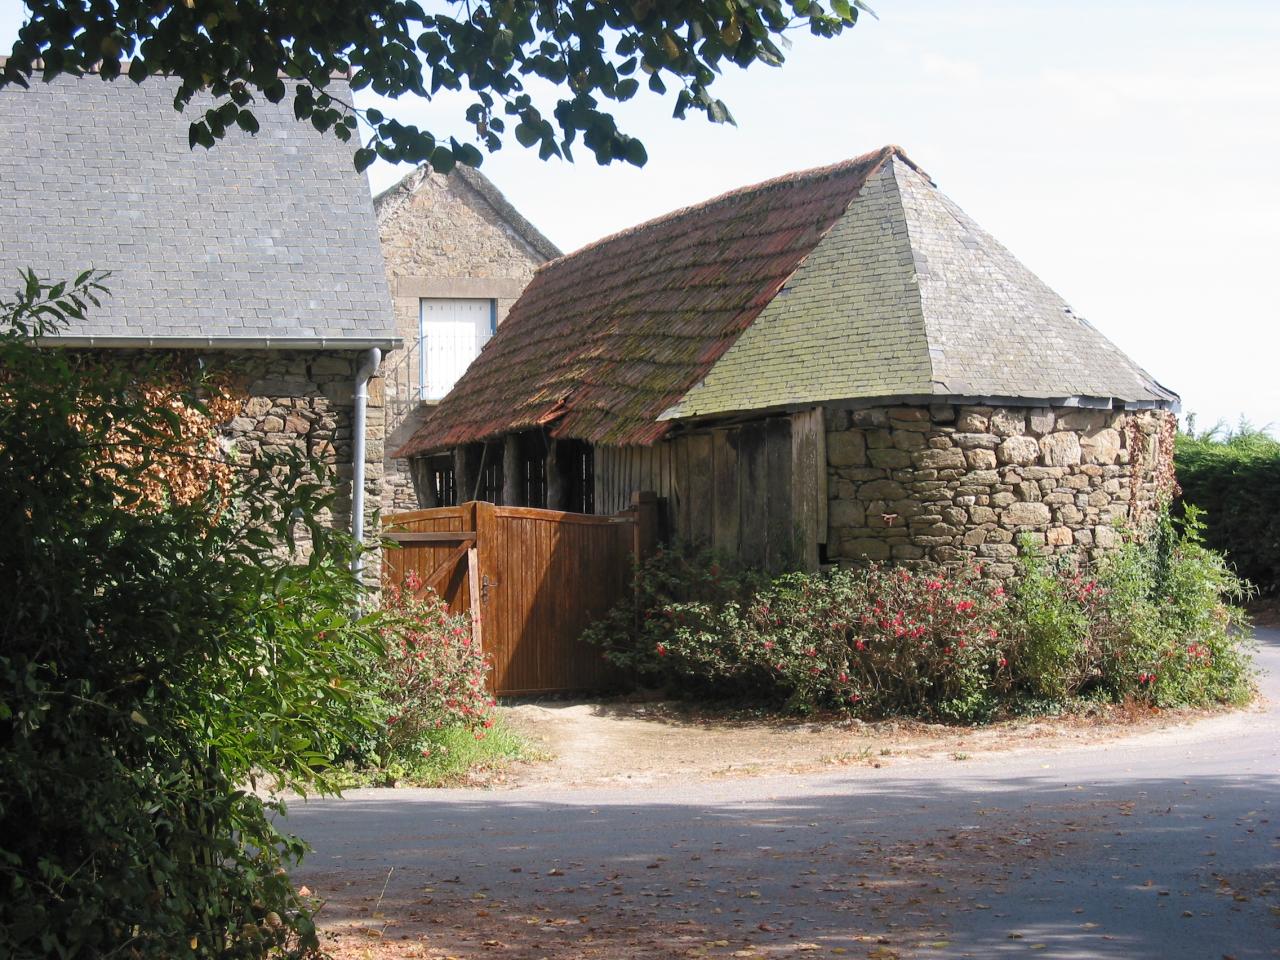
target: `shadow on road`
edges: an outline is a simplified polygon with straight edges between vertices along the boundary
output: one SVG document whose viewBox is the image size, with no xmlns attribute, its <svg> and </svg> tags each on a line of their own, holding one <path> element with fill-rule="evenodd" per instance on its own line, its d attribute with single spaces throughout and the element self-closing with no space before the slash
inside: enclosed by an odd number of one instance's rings
<svg viewBox="0 0 1280 960">
<path fill-rule="evenodd" d="M 512 794 L 388 793 L 294 805 L 288 824 L 316 847 L 297 879 L 329 899 L 323 920 L 338 929 L 382 931 L 379 942 L 435 947 L 457 956 L 566 957 L 768 956 L 793 952 L 881 957 L 1022 956 L 1087 958 L 1259 958 L 1280 956 L 1279 770 L 1209 776 L 1058 779 L 1037 770 L 996 780 L 960 765 L 950 779 L 857 775 L 776 782 L 777 794 L 761 797 L 736 782 L 701 785 L 692 799 L 662 799 L 651 793 L 582 793 L 547 802 Z"/>
</svg>

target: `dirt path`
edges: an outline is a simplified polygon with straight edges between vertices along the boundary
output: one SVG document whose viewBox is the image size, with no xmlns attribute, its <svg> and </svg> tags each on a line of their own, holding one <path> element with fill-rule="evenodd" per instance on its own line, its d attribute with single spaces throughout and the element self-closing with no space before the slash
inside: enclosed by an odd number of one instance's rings
<svg viewBox="0 0 1280 960">
<path fill-rule="evenodd" d="M 582 786 L 645 784 L 781 773 L 800 773 L 851 766 L 883 767 L 910 760 L 965 759 L 990 752 L 1075 746 L 1193 722 L 1207 715 L 1204 711 L 1153 712 L 1112 708 L 1088 715 L 1007 722 L 980 727 L 960 727 L 897 721 L 866 723 L 854 720 L 805 722 L 716 713 L 676 703 L 594 703 L 549 701 L 502 708 L 503 718 L 548 759 L 522 764 L 504 772 L 494 786 L 507 787 L 537 785 Z"/>
</svg>

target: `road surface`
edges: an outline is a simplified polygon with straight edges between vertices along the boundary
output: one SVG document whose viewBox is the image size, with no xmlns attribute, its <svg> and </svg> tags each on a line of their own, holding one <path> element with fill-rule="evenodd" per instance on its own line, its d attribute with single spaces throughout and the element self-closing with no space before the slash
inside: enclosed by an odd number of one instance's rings
<svg viewBox="0 0 1280 960">
<path fill-rule="evenodd" d="M 329 900 L 321 921 L 345 934 L 338 951 L 350 956 L 554 957 L 559 958 L 844 956 L 882 958 L 1002 957 L 1197 960 L 1280 958 L 1280 630 L 1260 630 L 1263 703 L 1249 710 L 1088 746 L 1054 746 L 811 775 L 584 789 L 537 787 L 505 791 L 357 790 L 344 799 L 293 804 L 288 824 L 315 847 L 296 879 Z"/>
</svg>

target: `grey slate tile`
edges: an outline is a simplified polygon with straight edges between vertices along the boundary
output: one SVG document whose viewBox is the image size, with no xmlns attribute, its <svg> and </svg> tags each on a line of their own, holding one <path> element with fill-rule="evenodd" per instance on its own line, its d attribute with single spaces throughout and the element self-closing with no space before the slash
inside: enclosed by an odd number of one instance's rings
<svg viewBox="0 0 1280 960">
<path fill-rule="evenodd" d="M 212 150 L 187 148 L 187 126 L 204 108 L 196 101 L 182 114 L 172 109 L 174 81 L 154 77 L 140 85 L 88 76 L 0 89 L 0 289 L 11 290 L 19 284 L 18 271 L 30 267 L 47 279 L 68 279 L 86 268 L 111 269 L 111 297 L 67 335 L 113 337 L 189 336 L 296 337 L 299 330 L 318 329 L 332 339 L 393 339 L 394 329 L 373 210 L 365 178 L 351 167 L 351 146 L 293 119 L 289 96 L 281 105 L 254 104 L 261 131 L 255 138 L 236 129 Z M 334 289 L 335 277 L 346 286 L 340 294 Z"/>
</svg>

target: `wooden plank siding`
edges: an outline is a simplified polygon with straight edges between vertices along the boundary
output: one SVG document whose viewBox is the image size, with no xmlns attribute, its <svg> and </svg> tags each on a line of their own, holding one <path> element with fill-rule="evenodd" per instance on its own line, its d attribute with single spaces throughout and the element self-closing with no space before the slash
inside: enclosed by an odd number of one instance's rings
<svg viewBox="0 0 1280 960">
<path fill-rule="evenodd" d="M 416 540 L 383 550 L 383 570 L 384 584 L 400 587 L 409 571 L 414 572 L 424 583 L 443 561 L 456 556 L 461 539 Z M 474 510 L 473 505 L 463 504 L 458 506 L 429 509 L 397 514 L 384 520 L 384 532 L 393 536 L 397 534 L 454 534 L 469 533 L 474 536 Z M 436 590 L 453 609 L 468 609 L 470 604 L 470 592 L 463 564 L 458 563 Z"/>
<path fill-rule="evenodd" d="M 443 595 L 453 613 L 470 615 L 473 630 L 491 664 L 487 687 L 497 696 L 602 689 L 616 678 L 598 649 L 580 641 L 587 625 L 605 614 L 631 590 L 634 558 L 648 556 L 657 545 L 656 499 L 638 496 L 631 507 L 615 516 L 600 516 L 478 502 L 388 516 L 383 527 L 390 533 L 458 533 L 451 540 L 413 539 L 384 551 L 385 584 L 398 585 L 410 569 L 424 578 L 444 560 L 456 560 Z"/>
<path fill-rule="evenodd" d="M 478 510 L 481 613 L 487 652 L 494 662 L 493 688 L 508 696 L 552 690 L 588 690 L 604 686 L 612 675 L 599 650 L 578 639 L 587 625 L 607 612 L 629 589 L 633 534 L 631 518 L 594 516 L 538 509 L 480 504 Z"/>
<path fill-rule="evenodd" d="M 705 545 L 767 570 L 798 569 L 817 570 L 819 545 L 826 537 L 826 463 L 822 412 L 819 408 L 790 415 L 684 433 L 652 446 L 597 447 L 595 451 L 595 500 L 597 513 L 612 513 L 625 509 L 636 491 L 652 491 L 664 501 L 664 528 L 676 539 Z"/>
</svg>

